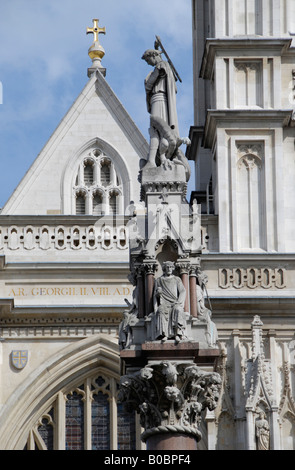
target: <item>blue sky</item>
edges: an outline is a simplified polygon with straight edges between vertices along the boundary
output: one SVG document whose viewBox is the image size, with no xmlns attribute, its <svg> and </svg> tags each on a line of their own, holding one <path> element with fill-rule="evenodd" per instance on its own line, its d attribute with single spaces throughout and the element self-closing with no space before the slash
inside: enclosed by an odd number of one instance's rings
<svg viewBox="0 0 295 470">
<path fill-rule="evenodd" d="M 4 205 L 67 111 L 88 81 L 87 69 L 91 64 L 87 51 L 93 40 L 93 35 L 86 35 L 86 27 L 92 27 L 92 18 L 100 18 L 100 26 L 106 26 L 106 35 L 99 36 L 106 53 L 102 63 L 107 70 L 106 79 L 145 137 L 148 138 L 149 115 L 146 110 L 143 80 L 151 68 L 140 58 L 146 49 L 153 47 L 155 35 L 159 35 L 182 79 L 182 83 L 178 83 L 178 95 L 177 102 L 181 136 L 187 136 L 193 121 L 193 102 L 191 0 L 0 0 L 0 77 L 3 98 L 0 107 L 0 157 L 1 161 L 0 198 L 0 208 Z"/>
</svg>

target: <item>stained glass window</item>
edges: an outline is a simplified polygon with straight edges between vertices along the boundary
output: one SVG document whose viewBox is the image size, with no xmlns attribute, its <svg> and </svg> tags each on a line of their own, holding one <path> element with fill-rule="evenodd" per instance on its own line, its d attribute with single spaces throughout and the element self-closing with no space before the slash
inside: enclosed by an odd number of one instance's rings
<svg viewBox="0 0 295 470">
<path fill-rule="evenodd" d="M 126 450 L 136 450 L 136 427 L 135 414 L 125 412 L 122 405 L 117 403 L 118 381 L 111 377 L 99 375 L 85 378 L 84 383 L 78 387 L 69 388 L 66 392 L 59 392 L 57 398 L 53 400 L 48 412 L 40 416 L 28 436 L 25 450 L 107 450 L 113 449 Z"/>
<path fill-rule="evenodd" d="M 102 393 L 103 392 L 99 392 L 94 395 L 92 405 L 92 450 L 106 450 L 110 449 L 110 410 L 108 396 Z"/>
<path fill-rule="evenodd" d="M 84 403 L 82 400 L 82 396 L 75 391 L 67 396 L 66 409 L 66 450 L 83 450 L 84 446 Z"/>
<path fill-rule="evenodd" d="M 136 446 L 136 432 L 135 413 L 128 413 L 124 411 L 122 404 L 118 404 L 117 408 L 118 424 L 118 450 L 135 450 Z"/>
<path fill-rule="evenodd" d="M 43 441 L 46 446 L 47 450 L 54 450 L 54 444 L 53 423 L 53 409 L 48 413 L 49 417 L 43 417 L 42 422 L 42 423 L 38 428 L 38 432 Z"/>
</svg>

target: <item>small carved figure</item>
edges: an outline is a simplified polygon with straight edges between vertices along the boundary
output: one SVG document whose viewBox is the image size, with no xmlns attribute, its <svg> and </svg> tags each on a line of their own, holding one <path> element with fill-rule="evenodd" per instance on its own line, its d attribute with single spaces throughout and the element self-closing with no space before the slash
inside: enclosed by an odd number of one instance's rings
<svg viewBox="0 0 295 470">
<path fill-rule="evenodd" d="M 197 296 L 198 312 L 198 316 L 200 320 L 206 322 L 207 324 L 207 338 L 209 346 L 214 346 L 217 344 L 218 336 L 217 329 L 215 324 L 212 320 L 212 311 L 208 309 L 205 305 L 204 298 L 204 294 L 203 290 L 200 285 L 197 284 Z"/>
<path fill-rule="evenodd" d="M 175 385 L 177 381 L 177 379 L 178 373 L 175 365 L 168 361 L 164 361 L 160 364 L 164 367 L 162 369 L 162 373 L 166 378 L 167 384 L 171 385 Z"/>
<path fill-rule="evenodd" d="M 173 275 L 174 266 L 173 262 L 168 261 L 163 263 L 163 275 L 155 280 L 154 293 L 154 311 L 152 319 L 152 339 L 155 340 L 161 339 L 163 343 L 168 339 L 175 339 L 176 343 L 185 337 L 186 325 L 186 321 L 184 309 L 184 305 L 186 293 L 185 289 L 179 277 Z"/>
<path fill-rule="evenodd" d="M 258 418 L 256 419 L 255 424 L 256 437 L 257 445 L 257 450 L 269 450 L 270 439 L 270 435 L 269 424 L 263 411 L 261 411 Z"/>
<path fill-rule="evenodd" d="M 123 313 L 123 319 L 119 326 L 119 343 L 120 349 L 127 349 L 130 344 L 132 340 L 132 333 L 131 320 L 133 315 L 128 312 L 130 311 L 126 310 Z"/>
<path fill-rule="evenodd" d="M 125 349 L 129 347 L 132 341 L 132 324 L 137 318 L 137 299 L 136 301 L 137 292 L 136 287 L 133 291 L 133 298 L 131 304 L 126 298 L 125 301 L 130 309 L 124 310 L 123 315 L 123 319 L 119 326 L 119 345 L 120 349 Z"/>
</svg>

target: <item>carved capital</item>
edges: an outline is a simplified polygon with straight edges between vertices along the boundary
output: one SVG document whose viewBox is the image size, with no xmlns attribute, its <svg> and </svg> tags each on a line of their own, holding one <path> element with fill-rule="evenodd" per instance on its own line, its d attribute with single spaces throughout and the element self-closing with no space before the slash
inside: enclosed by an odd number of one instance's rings
<svg viewBox="0 0 295 470">
<path fill-rule="evenodd" d="M 147 274 L 153 274 L 157 271 L 158 267 L 158 264 L 156 260 L 152 258 L 148 259 L 146 259 L 144 260 L 142 265 L 144 270 L 146 273 Z"/>
<path fill-rule="evenodd" d="M 120 382 L 119 401 L 125 404 L 125 409 L 131 411 L 136 410 L 140 415 L 140 419 L 144 432 L 141 437 L 144 442 L 151 436 L 162 433 L 183 433 L 193 436 L 198 442 L 202 438 L 200 427 L 202 412 L 206 409 L 212 410 L 216 408 L 221 386 L 221 378 L 219 374 L 214 372 L 205 372 L 193 363 L 178 363 L 165 360 L 161 362 L 147 366 L 135 373 L 123 376 Z"/>
<path fill-rule="evenodd" d="M 190 268 L 191 266 L 190 262 L 184 259 L 185 260 L 177 261 L 176 266 L 177 269 L 178 267 L 179 273 L 180 275 L 185 274 L 189 274 Z"/>
<path fill-rule="evenodd" d="M 145 271 L 144 266 L 144 265 L 137 263 L 135 263 L 133 267 L 132 271 L 134 274 L 135 279 L 137 279 L 142 276 L 143 276 Z"/>
</svg>

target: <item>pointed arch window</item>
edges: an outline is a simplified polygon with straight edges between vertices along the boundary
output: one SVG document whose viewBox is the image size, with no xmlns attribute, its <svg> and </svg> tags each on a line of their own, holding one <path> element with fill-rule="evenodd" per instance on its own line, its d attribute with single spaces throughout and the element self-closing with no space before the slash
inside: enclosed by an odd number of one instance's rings
<svg viewBox="0 0 295 470">
<path fill-rule="evenodd" d="M 104 213 L 103 208 L 103 195 L 101 192 L 97 192 L 93 194 L 93 215 L 100 215 Z"/>
<path fill-rule="evenodd" d="M 53 423 L 54 423 L 53 409 L 51 409 L 49 413 L 41 418 L 39 422 L 39 427 L 38 425 L 37 431 L 39 435 L 44 443 L 45 447 L 49 450 L 53 450 L 54 446 L 54 427 Z"/>
<path fill-rule="evenodd" d="M 86 202 L 85 193 L 78 191 L 76 194 L 76 213 L 77 215 L 81 215 L 85 214 L 86 208 Z"/>
<path fill-rule="evenodd" d="M 105 159 L 101 162 L 101 182 L 102 186 L 106 187 L 110 185 L 111 181 L 111 163 L 109 160 Z"/>
<path fill-rule="evenodd" d="M 115 164 L 112 159 L 107 156 L 99 149 L 95 148 L 88 153 L 80 164 L 75 179 L 75 183 L 73 188 L 76 201 L 75 211 L 77 215 L 89 214 L 90 215 L 112 215 L 124 213 L 123 192 L 123 186 L 121 178 L 116 169 Z"/>
<path fill-rule="evenodd" d="M 135 413 L 129 413 L 125 412 L 122 405 L 117 403 L 118 381 L 111 377 L 101 374 L 86 378 L 84 382 L 65 391 L 60 391 L 53 400 L 48 411 L 41 415 L 36 424 L 30 432 L 24 450 L 107 450 L 111 449 L 134 450 L 139 446 L 140 442 L 136 442 L 138 434 L 137 429 L 139 425 L 136 420 Z"/>
<path fill-rule="evenodd" d="M 111 191 L 109 195 L 109 214 L 114 215 L 117 213 L 117 205 L 119 194 L 117 191 Z"/>
<path fill-rule="evenodd" d="M 94 162 L 92 161 L 86 160 L 84 163 L 84 182 L 87 187 L 91 187 L 94 182 Z"/>
</svg>

